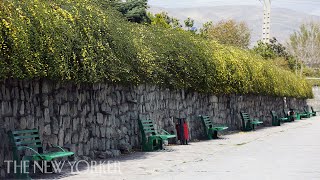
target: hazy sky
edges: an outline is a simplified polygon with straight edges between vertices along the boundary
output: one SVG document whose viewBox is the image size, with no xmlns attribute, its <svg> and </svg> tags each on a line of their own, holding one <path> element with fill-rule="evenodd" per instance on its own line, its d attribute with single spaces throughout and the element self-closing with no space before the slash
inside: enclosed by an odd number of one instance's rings
<svg viewBox="0 0 320 180">
<path fill-rule="evenodd" d="M 234 5 L 253 5 L 262 6 L 261 2 L 258 1 L 260 0 L 149 0 L 149 5 L 154 6 L 169 8 L 183 8 L 194 7 L 213 6 Z M 272 7 L 288 8 L 289 9 L 306 13 L 320 16 L 320 0 L 273 0 L 272 3 Z"/>
</svg>

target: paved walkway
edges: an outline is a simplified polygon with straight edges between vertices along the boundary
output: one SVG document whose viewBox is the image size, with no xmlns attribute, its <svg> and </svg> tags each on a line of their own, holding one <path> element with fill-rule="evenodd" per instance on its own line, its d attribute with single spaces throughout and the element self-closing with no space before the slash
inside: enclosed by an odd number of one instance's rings
<svg viewBox="0 0 320 180">
<path fill-rule="evenodd" d="M 146 153 L 140 152 L 119 158 L 120 163 L 121 173 L 105 174 L 94 173 L 87 171 L 81 171 L 80 173 L 65 177 L 62 179 L 128 179 L 133 180 L 140 179 L 142 180 L 147 179 L 186 180 L 197 179 L 201 180 L 206 179 L 211 180 L 215 179 L 220 180 L 252 180 L 286 180 L 302 180 L 320 179 L 320 118 L 314 117 L 309 119 L 284 124 L 280 127 L 274 127 L 259 129 L 253 132 L 243 133 L 244 132 L 222 136 L 223 139 L 191 143 L 191 145 L 185 146 L 170 146 L 169 151 Z"/>
</svg>

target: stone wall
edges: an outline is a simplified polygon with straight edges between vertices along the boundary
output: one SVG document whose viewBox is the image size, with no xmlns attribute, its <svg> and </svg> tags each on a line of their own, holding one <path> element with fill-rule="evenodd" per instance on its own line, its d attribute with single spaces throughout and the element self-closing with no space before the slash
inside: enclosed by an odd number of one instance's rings
<svg viewBox="0 0 320 180">
<path fill-rule="evenodd" d="M 62 84 L 44 80 L 26 81 L 8 80 L 0 84 L 0 115 L 1 119 L 0 126 L 0 168 L 1 178 L 5 175 L 6 168 L 3 161 L 12 159 L 11 151 L 8 144 L 7 131 L 15 129 L 39 129 L 45 147 L 49 143 L 70 147 L 71 151 L 75 152 L 77 157 L 87 159 L 106 158 L 118 155 L 123 151 L 128 151 L 134 148 L 140 148 L 140 141 L 138 125 L 138 119 L 150 118 L 155 120 L 158 126 L 170 132 L 175 133 L 173 117 L 186 117 L 189 123 L 191 140 L 203 138 L 203 128 L 198 116 L 202 114 L 211 116 L 215 122 L 227 124 L 231 130 L 240 130 L 241 124 L 240 111 L 245 111 L 254 117 L 259 118 L 265 122 L 265 126 L 271 126 L 270 110 L 276 110 L 280 112 L 285 105 L 284 98 L 252 95 L 238 96 L 239 95 L 216 96 L 181 90 L 172 91 L 154 86 L 142 85 L 135 87 L 128 87 L 106 84 L 84 85 Z M 304 104 L 304 100 L 286 99 L 291 106 Z"/>
<path fill-rule="evenodd" d="M 308 99 L 307 102 L 308 106 L 312 106 L 313 107 L 315 111 L 320 111 L 320 88 L 318 86 L 314 86 L 313 89 L 314 98 L 312 99 Z"/>
</svg>

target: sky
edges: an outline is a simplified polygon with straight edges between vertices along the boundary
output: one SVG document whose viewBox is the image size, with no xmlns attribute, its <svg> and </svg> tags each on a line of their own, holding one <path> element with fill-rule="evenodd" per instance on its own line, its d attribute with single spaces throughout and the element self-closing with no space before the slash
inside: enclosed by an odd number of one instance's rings
<svg viewBox="0 0 320 180">
<path fill-rule="evenodd" d="M 233 5 L 253 5 L 262 6 L 261 2 L 258 1 L 260 0 L 149 0 L 149 4 L 150 6 L 154 6 L 168 8 L 181 8 L 202 7 L 216 6 Z M 320 0 L 272 0 L 272 7 L 279 8 L 286 8 L 297 11 L 306 13 L 308 14 L 320 16 Z"/>
</svg>

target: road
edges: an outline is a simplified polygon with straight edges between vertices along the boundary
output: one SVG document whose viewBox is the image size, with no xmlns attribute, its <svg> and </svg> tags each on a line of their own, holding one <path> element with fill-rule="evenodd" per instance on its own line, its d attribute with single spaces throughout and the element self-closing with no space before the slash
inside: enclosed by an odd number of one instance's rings
<svg viewBox="0 0 320 180">
<path fill-rule="evenodd" d="M 152 179 L 179 180 L 199 179 L 235 180 L 278 180 L 299 180 L 303 179 L 305 180 L 320 179 L 320 118 L 315 117 L 308 119 L 284 124 L 279 127 L 271 127 L 258 129 L 252 132 L 241 132 L 223 136 L 217 140 L 204 141 L 192 143 L 186 146 L 169 146 L 166 151 L 154 152 L 146 153 L 138 152 L 115 159 L 120 161 L 120 172 L 101 172 L 85 170 L 75 174 L 66 176 L 62 179 L 124 179 L 128 180 L 145 179 L 154 180 Z M 94 168 L 106 169 L 105 165 L 101 165 Z"/>
</svg>

